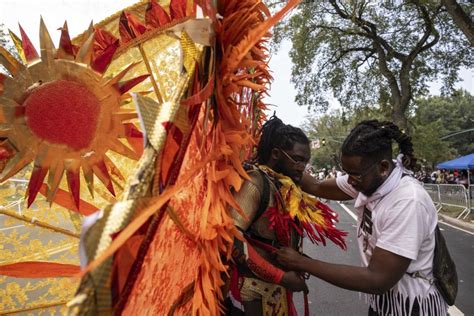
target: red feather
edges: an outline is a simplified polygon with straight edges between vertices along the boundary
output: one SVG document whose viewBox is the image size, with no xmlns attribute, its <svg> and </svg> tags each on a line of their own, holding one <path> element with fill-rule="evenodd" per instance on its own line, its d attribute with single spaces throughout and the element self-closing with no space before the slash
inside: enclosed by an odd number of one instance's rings
<svg viewBox="0 0 474 316">
<path fill-rule="evenodd" d="M 137 17 L 132 14 L 123 11 L 120 17 L 119 24 L 119 31 L 122 41 L 126 43 L 135 38 L 146 32 L 146 26 L 139 21 Z"/>
<path fill-rule="evenodd" d="M 22 46 L 26 60 L 30 62 L 34 61 L 40 58 L 37 52 L 32 43 L 26 34 L 20 24 L 19 26 L 22 39 Z"/>
<path fill-rule="evenodd" d="M 145 19 L 146 25 L 155 28 L 165 25 L 171 22 L 171 19 L 168 14 L 156 1 L 157 0 L 150 0 L 150 1 L 146 10 L 145 17 Z"/>
<path fill-rule="evenodd" d="M 80 192 L 80 179 L 79 172 L 77 171 L 73 171 L 67 170 L 67 181 L 69 189 L 69 193 L 70 192 L 73 199 L 76 207 L 79 209 L 80 203 L 80 196 L 79 198 Z"/>
<path fill-rule="evenodd" d="M 172 20 L 179 19 L 186 17 L 186 9 L 187 1 L 185 0 L 171 0 L 169 8 L 170 8 L 170 13 Z"/>
<path fill-rule="evenodd" d="M 94 46 L 92 62 L 91 67 L 95 70 L 101 73 L 104 73 L 111 61 L 116 51 L 120 45 L 119 39 L 114 36 L 110 33 L 104 30 L 96 29 Z"/>
<path fill-rule="evenodd" d="M 48 170 L 48 169 L 43 167 L 35 166 L 32 172 L 27 191 L 28 193 L 28 198 L 27 207 L 30 207 L 31 205 L 34 201 L 40 189 Z"/>
</svg>

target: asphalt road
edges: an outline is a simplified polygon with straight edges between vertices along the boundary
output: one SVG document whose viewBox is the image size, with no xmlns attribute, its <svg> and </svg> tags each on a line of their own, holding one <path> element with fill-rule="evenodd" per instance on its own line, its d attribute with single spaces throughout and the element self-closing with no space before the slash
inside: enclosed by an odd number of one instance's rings
<svg viewBox="0 0 474 316">
<path fill-rule="evenodd" d="M 440 223 L 440 227 L 445 238 L 452 257 L 456 264 L 458 277 L 459 281 L 458 294 L 455 305 L 463 314 L 471 316 L 474 315 L 474 234 L 462 231 L 454 228 L 444 223 Z"/>
<path fill-rule="evenodd" d="M 442 223 L 440 226 L 442 230 L 453 258 L 456 263 L 459 280 L 459 291 L 455 306 L 450 310 L 451 316 L 468 315 L 474 315 L 474 235 L 453 228 Z M 345 316 L 349 315 L 353 316 L 366 315 L 368 310 L 363 294 L 338 288 L 324 281 L 312 277 L 307 281 L 310 291 L 308 295 L 310 315 Z M 329 262 L 353 265 L 360 265 L 360 258 L 356 242 L 356 222 L 337 202 L 333 202 L 329 204 L 339 215 L 339 228 L 349 233 L 346 241 L 348 247 L 345 251 L 330 243 L 325 247 L 321 245 L 312 245 L 309 241 L 305 241 L 305 254 Z M 295 303 L 299 315 L 304 315 L 302 294 L 295 294 Z M 353 207 L 350 203 L 344 205 L 353 211 Z"/>
</svg>

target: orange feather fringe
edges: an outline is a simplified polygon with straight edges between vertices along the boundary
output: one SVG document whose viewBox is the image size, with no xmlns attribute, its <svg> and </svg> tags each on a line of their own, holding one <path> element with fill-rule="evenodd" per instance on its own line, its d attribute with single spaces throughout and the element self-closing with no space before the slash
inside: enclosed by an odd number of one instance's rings
<svg viewBox="0 0 474 316">
<path fill-rule="evenodd" d="M 257 132 L 265 117 L 263 111 L 266 107 L 262 99 L 271 80 L 268 68 L 265 44 L 268 39 L 268 30 L 299 2 L 295 0 L 289 1 L 285 8 L 272 17 L 264 4 L 257 0 L 221 0 L 218 10 L 223 19 L 214 21 L 216 34 L 215 98 L 205 103 L 215 111 L 202 110 L 190 141 L 176 184 L 165 188 L 160 196 L 152 198 L 145 209 L 116 237 L 109 248 L 86 268 L 84 275 L 116 252 L 145 223 L 164 206 L 170 208 L 163 218 L 152 240 L 133 288 L 124 309 L 116 312 L 125 314 L 182 314 L 190 312 L 194 315 L 218 315 L 222 312 L 223 286 L 229 257 L 237 232 L 229 212 L 229 207 L 238 208 L 231 192 L 231 186 L 237 190 L 248 176 L 241 164 L 250 154 L 257 141 Z M 139 28 L 124 15 L 121 35 L 133 36 Z M 213 12 L 208 3 L 204 3 L 205 12 Z M 186 3 L 183 1 L 172 1 L 174 5 Z M 172 13 L 177 14 L 179 10 L 174 9 Z"/>
</svg>

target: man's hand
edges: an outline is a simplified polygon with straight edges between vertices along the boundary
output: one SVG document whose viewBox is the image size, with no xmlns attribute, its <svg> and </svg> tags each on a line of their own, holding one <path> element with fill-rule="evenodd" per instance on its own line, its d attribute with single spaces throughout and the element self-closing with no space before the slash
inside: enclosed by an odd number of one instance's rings
<svg viewBox="0 0 474 316">
<path fill-rule="evenodd" d="M 304 280 L 294 271 L 287 271 L 289 272 L 285 272 L 280 282 L 280 285 L 291 291 L 296 292 L 304 291 L 305 293 L 309 292 L 306 284 Z"/>
<path fill-rule="evenodd" d="M 296 270 L 296 271 L 300 270 L 299 265 L 299 263 L 305 258 L 292 248 L 291 248 L 286 247 L 279 249 L 276 253 L 278 262 L 283 265 L 283 266 L 289 270 Z"/>
</svg>

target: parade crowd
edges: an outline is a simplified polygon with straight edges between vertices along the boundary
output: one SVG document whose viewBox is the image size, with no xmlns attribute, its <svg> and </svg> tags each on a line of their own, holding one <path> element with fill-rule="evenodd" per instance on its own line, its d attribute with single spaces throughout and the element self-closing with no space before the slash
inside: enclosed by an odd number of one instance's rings
<svg viewBox="0 0 474 316">
<path fill-rule="evenodd" d="M 459 184 L 463 185 L 467 188 L 469 183 L 468 174 L 467 170 L 454 170 L 438 169 L 434 171 L 427 170 L 416 172 L 415 176 L 418 180 L 424 183 L 433 184 Z M 474 183 L 474 175 L 473 177 L 474 169 L 471 173 L 470 183 Z"/>
</svg>

